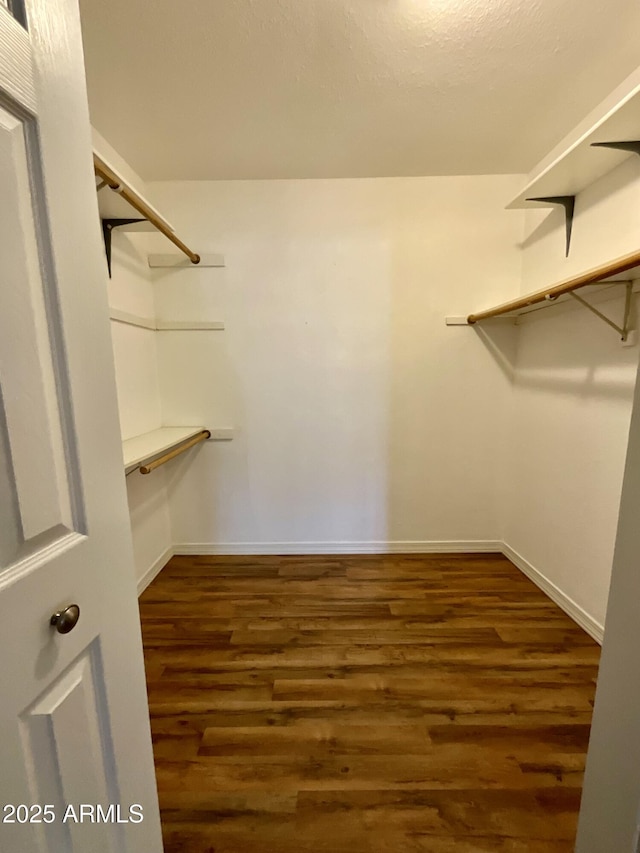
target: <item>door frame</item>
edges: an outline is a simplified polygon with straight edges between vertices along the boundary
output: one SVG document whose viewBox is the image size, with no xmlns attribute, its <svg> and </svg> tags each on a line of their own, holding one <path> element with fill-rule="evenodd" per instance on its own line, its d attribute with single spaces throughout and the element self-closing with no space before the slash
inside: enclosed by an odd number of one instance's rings
<svg viewBox="0 0 640 853">
<path fill-rule="evenodd" d="M 636 853 L 639 849 L 640 823 L 640 367 L 635 388 L 629 437 L 603 643 L 582 799 L 575 853 Z"/>
</svg>

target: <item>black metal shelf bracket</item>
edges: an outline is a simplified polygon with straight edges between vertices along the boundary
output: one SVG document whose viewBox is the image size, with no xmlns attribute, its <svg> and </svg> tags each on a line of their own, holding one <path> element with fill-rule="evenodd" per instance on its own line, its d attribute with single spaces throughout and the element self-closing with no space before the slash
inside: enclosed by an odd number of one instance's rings
<svg viewBox="0 0 640 853">
<path fill-rule="evenodd" d="M 575 211 L 575 195 L 567 195 L 565 196 L 556 196 L 527 198 L 526 200 L 532 202 L 536 202 L 548 205 L 558 205 L 563 207 L 565 212 L 566 247 L 565 256 L 568 257 L 570 249 L 573 222 Z"/>
<path fill-rule="evenodd" d="M 101 220 L 103 236 L 109 275 L 111 279 L 112 238 L 112 233 L 115 228 L 146 221 L 144 218 L 107 218 Z"/>
<path fill-rule="evenodd" d="M 640 141 L 621 141 L 617 142 L 609 142 L 591 143 L 591 147 L 598 147 L 631 152 L 640 156 Z"/>
</svg>

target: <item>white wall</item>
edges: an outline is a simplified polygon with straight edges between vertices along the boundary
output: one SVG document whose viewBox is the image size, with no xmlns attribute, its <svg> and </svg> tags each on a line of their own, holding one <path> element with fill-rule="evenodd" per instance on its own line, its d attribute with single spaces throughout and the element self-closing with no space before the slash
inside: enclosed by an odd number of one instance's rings
<svg viewBox="0 0 640 853">
<path fill-rule="evenodd" d="M 521 182 L 514 176 L 275 182 L 159 183 L 151 185 L 154 197 L 199 251 L 220 251 L 226 255 L 227 269 L 161 272 L 154 287 L 159 316 L 225 320 L 227 331 L 157 335 L 164 422 L 204 423 L 208 426 L 236 426 L 236 439 L 230 444 L 211 443 L 167 468 L 174 536 L 178 549 L 263 549 L 344 548 L 381 543 L 464 543 L 501 539 L 500 492 L 510 378 L 480 336 L 469 329 L 445 327 L 443 318 L 512 297 L 520 278 L 521 214 L 502 209 Z"/>
<path fill-rule="evenodd" d="M 615 332 L 579 305 L 550 307 L 532 315 L 520 328 L 514 388 L 510 478 L 505 509 L 504 541 L 524 559 L 525 567 L 539 573 L 586 614 L 586 622 L 601 631 L 605 615 L 639 347 L 622 348 Z M 636 249 L 640 224 L 640 158 L 631 158 L 578 196 L 570 257 L 564 259 L 564 218 L 562 210 L 528 213 L 524 245 L 522 292 L 529 292 Z M 620 323 L 623 309 L 623 287 L 618 296 L 597 306 Z"/>
<path fill-rule="evenodd" d="M 168 469 L 173 534 L 179 550 L 320 550 L 413 542 L 417 548 L 443 543 L 504 540 L 520 563 L 598 633 L 604 620 L 638 348 L 621 348 L 614 332 L 579 306 L 559 306 L 537 313 L 516 329 L 504 323 L 470 329 L 445 327 L 442 320 L 541 287 L 635 248 L 640 216 L 640 161 L 632 158 L 578 197 L 571 255 L 565 260 L 562 212 L 528 213 L 524 238 L 522 215 L 501 209 L 522 179 L 510 177 L 277 182 L 154 183 L 153 193 L 200 249 L 225 252 L 228 269 L 160 272 L 155 288 L 158 314 L 172 318 L 225 319 L 226 332 L 174 333 L 158 338 L 164 421 L 237 427 L 233 444 L 207 446 Z M 600 308 L 621 317 L 623 291 Z"/>
<path fill-rule="evenodd" d="M 122 438 L 126 439 L 159 427 L 162 423 L 157 361 L 156 332 L 123 324 L 112 320 L 111 325 Z M 137 576 L 139 582 L 160 562 L 164 561 L 172 542 L 168 499 L 164 472 L 161 468 L 151 476 L 143 477 L 136 472 L 127 477 L 127 489 Z M 147 259 L 145 235 L 125 232 L 115 229 L 113 233 L 112 250 L 112 276 L 108 287 L 110 307 L 147 318 L 155 316 L 154 296 Z M 125 178 L 142 191 L 146 188 L 141 180 L 98 133 L 94 132 L 94 144 Z"/>
</svg>

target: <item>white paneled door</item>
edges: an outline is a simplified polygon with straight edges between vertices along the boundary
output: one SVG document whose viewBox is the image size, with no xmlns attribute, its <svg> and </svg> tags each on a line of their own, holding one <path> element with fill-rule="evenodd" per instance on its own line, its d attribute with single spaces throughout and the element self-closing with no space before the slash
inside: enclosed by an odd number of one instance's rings
<svg viewBox="0 0 640 853">
<path fill-rule="evenodd" d="M 92 172 L 90 134 L 77 3 L 67 0 L 0 0 L 0 850 L 15 853 L 158 853 L 162 849 L 148 717 L 139 622 L 122 465 L 108 319 L 105 274 Z"/>
</svg>

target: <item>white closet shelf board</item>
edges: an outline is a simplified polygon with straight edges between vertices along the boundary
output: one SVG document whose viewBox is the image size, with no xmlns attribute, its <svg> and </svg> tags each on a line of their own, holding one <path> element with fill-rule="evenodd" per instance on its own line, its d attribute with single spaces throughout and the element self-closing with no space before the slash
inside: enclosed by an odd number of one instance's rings
<svg viewBox="0 0 640 853">
<path fill-rule="evenodd" d="M 140 218 L 141 214 L 134 208 L 118 193 L 105 186 L 97 193 L 100 219 L 113 219 Z M 136 187 L 128 185 L 145 203 L 170 231 L 175 232 L 174 228 L 165 218 Z M 144 221 L 139 223 L 119 227 L 132 231 L 157 231 L 156 227 L 150 222 Z M 94 153 L 113 171 L 117 173 L 117 171 L 98 149 L 94 148 Z"/>
<path fill-rule="evenodd" d="M 115 192 L 107 187 L 103 187 L 98 194 L 98 209 L 100 213 L 100 219 L 139 219 L 140 215 L 136 209 L 129 204 L 119 193 Z M 160 212 L 136 187 L 128 185 L 145 203 L 170 231 L 176 231 Z M 157 231 L 156 227 L 149 222 L 141 222 L 135 225 L 128 225 L 120 226 L 130 231 Z M 118 170 L 114 167 L 98 148 L 94 147 L 93 152 L 113 172 L 117 174 Z M 99 185 L 97 181 L 96 187 Z"/>
<path fill-rule="evenodd" d="M 580 289 L 580 294 L 594 306 L 623 295 L 623 291 L 616 286 L 630 280 L 634 284 L 633 293 L 637 295 L 640 291 L 640 282 L 638 278 L 640 271 L 634 271 L 634 276 L 628 275 L 624 278 L 615 277 L 606 281 L 592 285 L 587 285 Z M 510 321 L 517 326 L 520 319 L 540 311 L 546 311 L 562 305 L 578 306 L 568 293 L 563 294 L 552 300 L 521 307 L 492 318 L 498 321 Z M 471 325 L 466 317 L 462 316 L 445 317 L 446 326 L 466 326 Z"/>
<path fill-rule="evenodd" d="M 507 209 L 540 208 L 540 203 L 526 201 L 532 197 L 565 196 L 576 195 L 629 157 L 637 155 L 630 152 L 592 147 L 592 143 L 640 141 L 640 69 L 628 78 L 605 100 L 533 170 L 524 189 L 507 205 Z"/>
<path fill-rule="evenodd" d="M 183 321 L 158 319 L 156 322 L 156 331 L 188 331 L 211 330 L 224 330 L 225 327 L 224 322 L 216 321 L 209 321 L 187 320 Z"/>
<path fill-rule="evenodd" d="M 211 436 L 210 440 L 215 441 L 233 441 L 235 434 L 235 430 L 231 427 L 226 428 L 214 428 L 210 430 Z"/>
<path fill-rule="evenodd" d="M 134 437 L 122 442 L 124 470 L 138 466 L 167 451 L 181 444 L 206 429 L 203 425 L 196 427 L 163 427 L 141 435 Z"/>
<path fill-rule="evenodd" d="M 100 219 L 125 219 L 140 218 L 141 215 L 126 202 L 119 194 L 114 192 L 107 187 L 105 187 L 98 192 L 98 203 Z M 119 226 L 120 230 L 131 232 L 155 232 L 157 230 L 153 224 L 146 220 Z"/>
<path fill-rule="evenodd" d="M 168 254 L 149 254 L 148 259 L 149 267 L 154 268 L 170 268 L 183 269 L 187 268 L 191 269 L 204 268 L 225 268 L 225 255 L 213 253 L 204 253 L 200 255 L 200 260 L 198 264 L 193 264 L 183 255 L 176 253 Z"/>
<path fill-rule="evenodd" d="M 110 319 L 123 324 L 134 326 L 153 331 L 157 331 L 157 325 L 154 318 L 146 317 L 119 310 L 120 309 L 110 308 Z"/>
<path fill-rule="evenodd" d="M 191 263 L 196 264 L 200 262 L 200 256 L 175 234 L 174 229 L 160 213 L 139 193 L 105 160 L 94 150 L 93 157 L 94 173 L 100 180 L 99 187 L 105 188 L 118 196 L 139 215 L 135 219 L 146 220 L 169 240 L 178 249 L 187 256 Z M 105 229 L 105 242 L 109 254 L 109 236 L 113 225 L 118 223 L 109 223 Z M 102 202 L 106 206 L 107 202 Z"/>
<path fill-rule="evenodd" d="M 536 291 L 490 308 L 468 315 L 467 320 L 470 325 L 496 317 L 515 317 L 534 309 L 552 303 L 576 290 L 595 285 L 605 285 L 611 287 L 613 283 L 635 282 L 640 276 L 640 250 L 639 250 L 589 270 L 544 289 Z M 461 318 L 449 317 L 447 325 L 460 325 L 456 321 Z"/>
<path fill-rule="evenodd" d="M 217 330 L 222 331 L 225 327 L 224 322 L 218 321 L 188 320 L 167 320 L 144 317 L 120 310 L 115 308 L 110 308 L 110 315 L 111 320 L 127 325 L 138 327 L 153 331 L 188 331 Z"/>
</svg>

